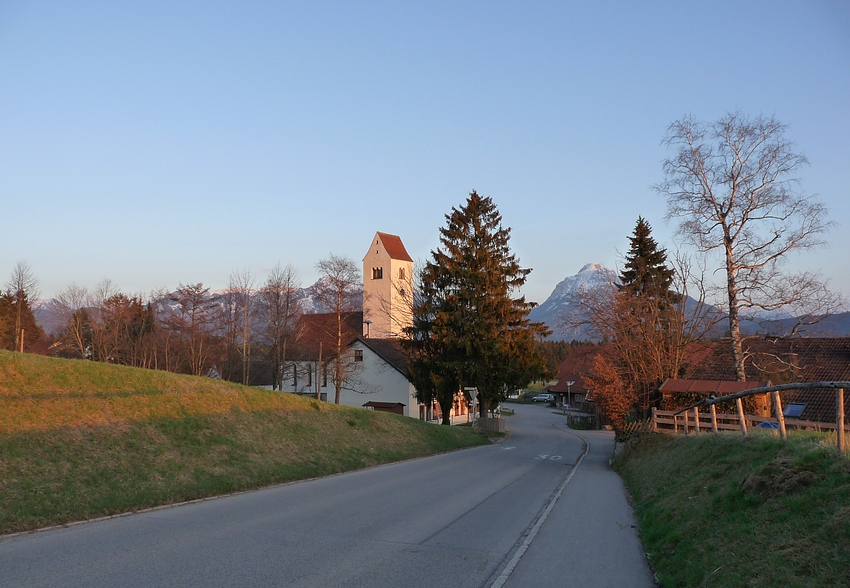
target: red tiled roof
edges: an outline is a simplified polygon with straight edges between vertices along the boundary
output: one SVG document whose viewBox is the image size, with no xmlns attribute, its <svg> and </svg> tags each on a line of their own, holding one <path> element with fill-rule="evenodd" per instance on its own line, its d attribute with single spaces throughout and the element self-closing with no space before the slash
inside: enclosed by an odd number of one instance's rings
<svg viewBox="0 0 850 588">
<path fill-rule="evenodd" d="M 695 380 L 675 379 L 671 378 L 666 380 L 658 389 L 663 393 L 688 393 L 713 394 L 716 396 L 723 396 L 770 385 L 767 381 L 749 381 L 745 382 L 714 380 Z"/>
<path fill-rule="evenodd" d="M 394 259 L 413 262 L 400 237 L 395 235 L 379 232 L 377 234 L 391 258 Z"/>
<path fill-rule="evenodd" d="M 772 385 L 797 382 L 850 381 L 850 338 L 757 338 L 744 341 L 745 351 L 749 356 L 745 366 L 748 379 L 761 380 L 770 380 Z M 736 377 L 730 341 L 693 344 L 688 350 L 685 374 L 687 378 L 712 380 L 731 380 Z M 799 419 L 820 422 L 835 422 L 835 390 L 819 389 L 802 389 L 781 392 L 783 406 L 793 402 L 806 405 Z"/>
<path fill-rule="evenodd" d="M 302 315 L 299 320 L 297 340 L 291 354 L 287 354 L 294 360 L 314 361 L 318 358 L 321 343 L 323 358 L 329 358 L 333 356 L 337 336 L 336 313 L 314 313 Z M 343 313 L 342 338 L 342 344 L 344 348 L 361 335 L 363 327 L 363 312 L 358 312 Z"/>
<path fill-rule="evenodd" d="M 563 393 L 571 392 L 578 393 L 587 393 L 582 376 L 588 373 L 594 357 L 600 353 L 605 353 L 605 347 L 598 345 L 580 345 L 571 350 L 569 354 L 558 367 L 557 378 L 558 382 L 548 388 L 548 392 Z M 569 387 L 566 382 L 573 382 Z"/>
</svg>

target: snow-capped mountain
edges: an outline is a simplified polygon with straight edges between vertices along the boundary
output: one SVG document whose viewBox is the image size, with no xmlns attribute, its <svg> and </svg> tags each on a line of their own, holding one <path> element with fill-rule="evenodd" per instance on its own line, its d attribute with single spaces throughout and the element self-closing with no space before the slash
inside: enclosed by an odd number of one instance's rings
<svg viewBox="0 0 850 588">
<path fill-rule="evenodd" d="M 591 338 L 585 329 L 564 326 L 562 317 L 574 309 L 574 297 L 577 292 L 601 287 L 612 287 L 620 281 L 614 270 L 605 267 L 599 263 L 589 263 L 582 267 L 577 274 L 568 277 L 561 281 L 546 300 L 529 313 L 529 318 L 533 321 L 546 323 L 553 332 L 549 339 L 556 340 L 586 340 Z"/>
</svg>

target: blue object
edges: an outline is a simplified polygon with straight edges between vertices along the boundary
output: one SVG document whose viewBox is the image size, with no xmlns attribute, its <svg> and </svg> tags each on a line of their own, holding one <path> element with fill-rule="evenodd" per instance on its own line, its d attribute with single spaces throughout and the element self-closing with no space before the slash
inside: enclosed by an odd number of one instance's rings
<svg viewBox="0 0 850 588">
<path fill-rule="evenodd" d="M 758 428 L 769 429 L 779 429 L 779 427 L 778 423 L 772 422 L 762 422 L 755 426 Z"/>
</svg>

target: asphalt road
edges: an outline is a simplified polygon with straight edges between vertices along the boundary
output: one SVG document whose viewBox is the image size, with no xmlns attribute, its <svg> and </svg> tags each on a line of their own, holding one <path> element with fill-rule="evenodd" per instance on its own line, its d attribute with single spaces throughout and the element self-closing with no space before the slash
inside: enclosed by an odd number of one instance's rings
<svg viewBox="0 0 850 588">
<path fill-rule="evenodd" d="M 563 417 L 544 406 L 517 406 L 517 415 L 508 418 L 509 438 L 503 443 L 233 496 L 58 529 L 0 539 L 0 586 L 16 587 L 287 586 L 299 587 L 552 586 L 653 586 L 619 477 L 606 466 L 614 445 L 610 433 L 581 433 L 588 443 L 563 427 Z"/>
</svg>

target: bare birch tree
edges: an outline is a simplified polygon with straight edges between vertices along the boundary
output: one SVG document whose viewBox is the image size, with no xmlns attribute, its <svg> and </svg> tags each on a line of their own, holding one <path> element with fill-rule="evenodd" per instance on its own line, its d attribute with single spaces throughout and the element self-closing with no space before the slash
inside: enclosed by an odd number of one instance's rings
<svg viewBox="0 0 850 588">
<path fill-rule="evenodd" d="M 333 337 L 332 359 L 334 367 L 333 377 L 335 388 L 335 403 L 339 404 L 341 400 L 341 391 L 346 379 L 348 364 L 346 351 L 345 347 L 348 342 L 344 337 L 345 315 L 356 310 L 356 304 L 360 297 L 358 286 L 362 283 L 360 271 L 354 261 L 349 258 L 330 254 L 327 258 L 320 260 L 315 266 L 322 276 L 315 286 L 314 295 L 321 305 L 334 316 L 332 337 Z"/>
<path fill-rule="evenodd" d="M 740 325 L 741 318 L 758 312 L 791 309 L 800 316 L 815 317 L 831 311 L 841 301 L 829 292 L 816 272 L 786 273 L 783 267 L 788 253 L 824 245 L 821 235 L 829 228 L 825 206 L 817 198 L 802 191 L 794 174 L 809 162 L 785 136 L 786 127 L 772 117 L 750 118 L 736 111 L 712 123 L 704 123 L 687 116 L 671 124 L 663 143 L 675 153 L 663 163 L 664 180 L 654 188 L 667 197 L 667 219 L 679 219 L 678 233 L 704 254 L 720 253 L 725 271 L 726 298 L 729 326 L 738 380 L 745 380 L 745 353 Z"/>
</svg>

